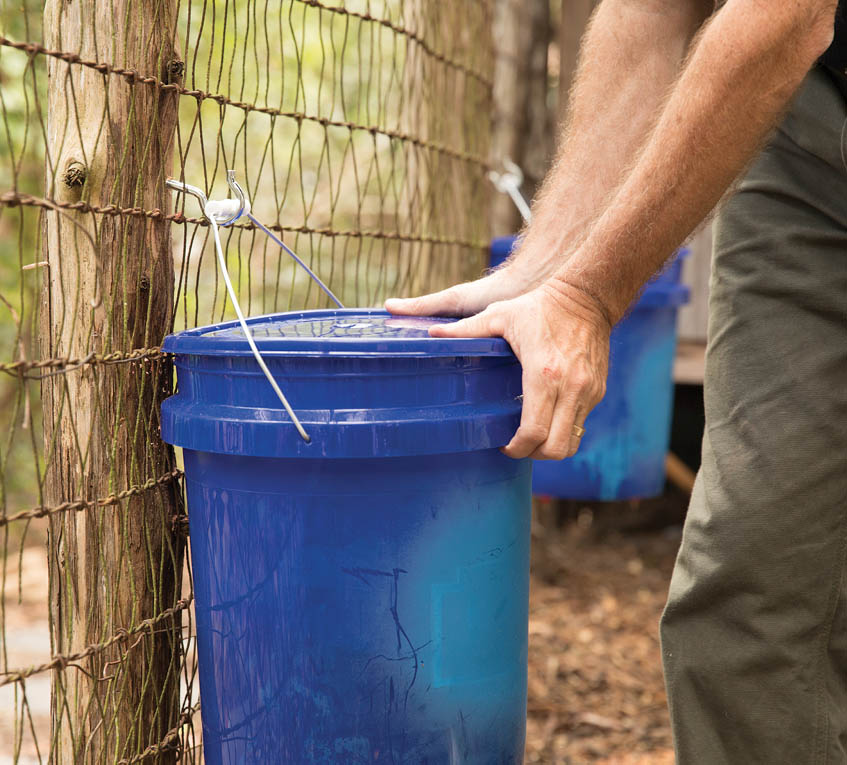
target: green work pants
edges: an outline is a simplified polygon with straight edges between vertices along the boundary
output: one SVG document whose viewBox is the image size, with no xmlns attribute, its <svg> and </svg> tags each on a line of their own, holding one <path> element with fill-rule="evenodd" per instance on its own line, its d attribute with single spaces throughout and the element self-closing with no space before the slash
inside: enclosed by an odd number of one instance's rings
<svg viewBox="0 0 847 765">
<path fill-rule="evenodd" d="M 696 482 L 661 627 L 663 658 L 678 765 L 801 765 L 847 763 L 847 379 L 847 173 L 842 156 L 842 131 L 847 115 L 844 99 L 823 71 L 812 71 L 788 114 L 718 215 L 711 283 L 709 335 L 705 379 L 706 421 L 701 468 Z"/>
</svg>

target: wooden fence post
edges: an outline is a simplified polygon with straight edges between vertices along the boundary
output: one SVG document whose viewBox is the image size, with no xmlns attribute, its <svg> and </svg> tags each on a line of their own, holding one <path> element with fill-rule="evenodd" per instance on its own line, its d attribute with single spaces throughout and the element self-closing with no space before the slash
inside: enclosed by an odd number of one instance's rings
<svg viewBox="0 0 847 765">
<path fill-rule="evenodd" d="M 173 454 L 158 438 L 158 407 L 172 385 L 169 365 L 151 352 L 132 362 L 121 361 L 130 351 L 157 346 L 170 326 L 173 294 L 173 264 L 168 220 L 131 212 L 109 214 L 110 206 L 168 212 L 170 199 L 163 183 L 171 170 L 178 94 L 160 84 L 175 81 L 183 71 L 175 50 L 176 0 L 46 0 L 44 26 L 46 48 L 78 55 L 80 60 L 69 63 L 48 55 L 48 96 L 46 196 L 60 204 L 82 202 L 107 212 L 45 210 L 42 230 L 43 258 L 49 263 L 43 288 L 41 328 L 42 357 L 83 360 L 42 381 L 46 467 L 44 504 L 52 506 L 84 499 L 84 508 L 51 515 L 49 529 L 51 637 L 53 655 L 75 655 L 94 645 L 89 655 L 62 663 L 53 674 L 53 763 L 115 762 L 130 758 L 167 737 L 179 716 L 180 614 L 167 615 L 179 598 L 182 547 L 172 528 L 180 501 L 177 483 L 167 475 L 173 470 Z M 174 753 L 165 748 L 146 761 L 173 761 Z M 147 630 L 132 630 L 144 620 L 152 620 Z M 105 363 L 90 354 L 115 354 Z M 125 69 L 156 81 L 144 83 Z"/>
</svg>

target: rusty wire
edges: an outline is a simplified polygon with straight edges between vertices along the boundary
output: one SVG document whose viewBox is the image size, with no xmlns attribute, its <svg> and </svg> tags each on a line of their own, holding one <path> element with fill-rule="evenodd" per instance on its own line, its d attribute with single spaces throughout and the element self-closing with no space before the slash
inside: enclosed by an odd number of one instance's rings
<svg viewBox="0 0 847 765">
<path fill-rule="evenodd" d="M 163 622 L 173 619 L 176 615 L 188 608 L 193 598 L 192 596 L 178 601 L 175 605 L 164 610 L 155 616 L 141 621 L 128 629 L 121 629 L 104 641 L 86 646 L 83 650 L 69 654 L 56 654 L 47 662 L 12 672 L 0 673 L 0 687 L 15 682 L 20 682 L 33 675 L 52 670 L 63 670 L 82 660 L 104 652 L 109 648 L 119 643 L 126 642 L 130 637 L 146 632 L 152 632 L 155 627 Z"/>
<path fill-rule="evenodd" d="M 146 210 L 139 208 L 123 208 L 113 205 L 102 206 L 89 204 L 85 202 L 58 202 L 15 192 L 6 192 L 0 196 L 0 204 L 10 207 L 29 206 L 114 216 L 134 216 L 185 224 L 208 227 L 210 222 L 204 217 L 187 217 L 181 213 L 163 213 L 160 209 Z M 488 242 L 446 236 L 418 235 L 403 234 L 395 231 L 321 228 L 306 226 L 283 226 L 276 224 L 266 226 L 273 231 L 284 233 L 311 234 L 327 237 L 367 238 L 440 245 L 455 245 L 472 250 L 487 250 Z M 255 230 L 256 226 L 251 221 L 232 225 L 231 229 Z"/>
<path fill-rule="evenodd" d="M 129 84 L 141 84 L 193 98 L 200 102 L 207 100 L 244 111 L 291 119 L 298 123 L 313 122 L 325 128 L 342 128 L 349 131 L 360 131 L 401 141 L 419 148 L 428 149 L 452 158 L 486 167 L 490 166 L 485 158 L 471 153 L 456 150 L 445 144 L 427 140 L 412 134 L 375 125 L 369 125 L 347 120 L 339 120 L 291 110 L 285 110 L 232 99 L 224 95 L 198 89 L 188 89 L 174 83 L 169 83 L 150 76 L 145 76 L 133 69 L 122 68 L 101 62 L 83 59 L 76 53 L 48 49 L 37 44 L 16 42 L 0 36 L 0 45 L 35 54 L 45 55 L 67 63 L 90 68 L 102 74 L 112 74 L 126 79 Z M 297 0 L 309 6 L 327 8 L 312 0 Z M 353 17 L 364 18 L 364 14 L 347 14 Z M 489 87 L 489 81 L 482 81 Z M 436 60 L 445 60 L 436 56 Z"/>
<path fill-rule="evenodd" d="M 8 516 L 0 516 L 0 527 L 19 521 L 32 520 L 58 514 L 78 511 L 100 507 L 116 506 L 121 504 L 122 500 L 135 496 L 161 485 L 180 479 L 183 474 L 181 470 L 175 469 L 157 478 L 152 478 L 139 485 L 129 487 L 114 494 L 101 498 L 89 500 L 80 499 L 68 501 L 54 506 L 41 506 L 22 511 Z"/>
<path fill-rule="evenodd" d="M 261 220 L 290 244 L 347 305 L 373 306 L 389 296 L 442 288 L 481 271 L 488 237 L 488 118 L 493 90 L 489 0 L 335 0 L 252 0 L 225 4 L 207 0 L 24 0 L 14 7 L 0 2 L 0 568 L 0 759 L 65 763 L 202 762 L 192 596 L 180 458 L 159 439 L 159 403 L 173 391 L 173 365 L 160 346 L 166 333 L 232 317 L 209 249 L 207 221 L 163 190 L 165 178 L 172 175 L 220 196 L 226 168 L 235 168 Z M 249 223 L 238 223 L 224 235 L 229 269 L 247 314 L 325 306 L 325 301 Z M 19 636 L 42 633 L 43 643 L 19 640 Z M 41 679 L 50 677 L 51 695 L 45 700 Z"/>
</svg>

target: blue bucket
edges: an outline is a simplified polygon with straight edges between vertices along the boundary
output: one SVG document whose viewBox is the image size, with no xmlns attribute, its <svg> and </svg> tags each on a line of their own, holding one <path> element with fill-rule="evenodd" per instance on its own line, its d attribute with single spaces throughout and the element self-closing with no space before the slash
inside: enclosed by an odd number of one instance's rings
<svg viewBox="0 0 847 765">
<path fill-rule="evenodd" d="M 682 262 L 690 251 L 684 247 L 662 272 L 648 284 L 625 318 L 613 329 L 610 341 L 610 366 L 605 397 L 585 421 L 586 432 L 577 455 L 560 462 L 538 460 L 533 467 L 533 492 L 538 495 L 574 499 L 606 501 L 657 496 L 663 491 L 665 479 L 665 459 L 669 445 L 673 400 L 672 369 L 676 346 L 676 321 L 679 307 L 688 301 L 689 289 L 681 283 Z M 491 266 L 502 263 L 515 245 L 516 237 L 503 237 L 493 240 L 491 247 Z"/>
<path fill-rule="evenodd" d="M 518 238 L 513 235 L 494 238 L 491 242 L 489 254 L 489 267 L 494 268 L 502 265 L 511 253 Z"/>
<path fill-rule="evenodd" d="M 520 419 L 521 368 L 504 340 L 437 340 L 426 335 L 434 319 L 392 318 L 379 310 L 332 310 L 272 315 L 247 320 L 262 354 L 312 439 L 303 442 L 259 369 L 236 322 L 187 331 L 166 339 L 164 349 L 175 355 L 179 392 L 162 406 L 162 438 L 184 449 L 197 625 L 204 750 L 207 763 L 521 763 L 523 758 L 526 707 L 531 461 L 511 461 L 497 450 L 512 437 Z"/>
</svg>

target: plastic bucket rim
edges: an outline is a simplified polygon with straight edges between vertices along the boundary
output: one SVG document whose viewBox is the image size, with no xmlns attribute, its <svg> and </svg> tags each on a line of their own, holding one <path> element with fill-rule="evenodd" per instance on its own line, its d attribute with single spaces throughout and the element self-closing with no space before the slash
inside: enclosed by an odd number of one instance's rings
<svg viewBox="0 0 847 765">
<path fill-rule="evenodd" d="M 285 357 L 290 356 L 324 358 L 328 356 L 387 358 L 396 357 L 509 357 L 515 355 L 504 338 L 475 338 L 389 337 L 375 336 L 371 338 L 343 337 L 326 338 L 316 337 L 291 337 L 257 338 L 257 344 L 263 357 Z M 189 329 L 168 335 L 162 343 L 162 351 L 175 356 L 253 356 L 245 338 L 209 336 L 216 331 L 238 328 L 238 320 Z M 272 313 L 248 318 L 247 325 L 261 324 L 276 318 L 299 319 L 303 320 L 351 316 L 402 317 L 377 308 L 346 308 L 342 309 L 313 309 L 301 311 Z M 407 317 L 412 318 L 442 318 L 449 321 L 452 317 Z"/>
</svg>

